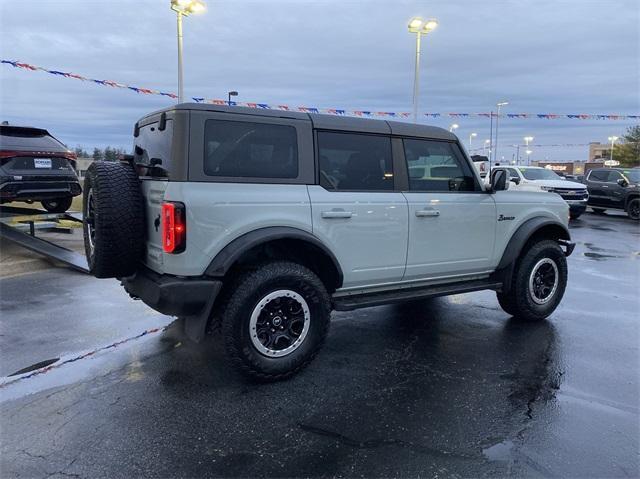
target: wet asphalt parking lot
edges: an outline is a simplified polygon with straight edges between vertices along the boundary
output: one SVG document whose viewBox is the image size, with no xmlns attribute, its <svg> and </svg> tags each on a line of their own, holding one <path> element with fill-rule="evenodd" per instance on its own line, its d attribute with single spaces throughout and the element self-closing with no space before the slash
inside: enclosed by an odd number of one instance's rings
<svg viewBox="0 0 640 479">
<path fill-rule="evenodd" d="M 569 260 L 569 284 L 563 302 L 547 322 L 529 323 L 516 320 L 501 311 L 493 293 L 487 292 L 332 314 L 332 329 L 324 349 L 311 366 L 289 381 L 256 385 L 228 369 L 219 340 L 212 338 L 198 346 L 185 341 L 173 321 L 130 299 L 114 280 L 99 280 L 62 268 L 50 268 L 0 279 L 1 318 L 0 323 L 0 476 L 5 477 L 255 477 L 259 476 L 472 477 L 488 476 L 565 477 L 639 477 L 640 225 L 620 215 L 597 216 L 588 212 L 570 226 L 577 248 Z M 52 369 L 39 375 L 8 376 L 35 363 L 60 357 Z"/>
</svg>

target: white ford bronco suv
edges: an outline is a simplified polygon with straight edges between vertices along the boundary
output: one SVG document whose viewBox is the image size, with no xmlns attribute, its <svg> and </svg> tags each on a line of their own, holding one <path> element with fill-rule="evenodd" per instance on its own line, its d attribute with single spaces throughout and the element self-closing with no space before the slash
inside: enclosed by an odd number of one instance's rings
<svg viewBox="0 0 640 479">
<path fill-rule="evenodd" d="M 84 232 L 87 259 L 92 273 L 99 278 L 118 277 L 128 292 L 161 313 L 183 318 L 187 336 L 198 341 L 209 331 L 221 330 L 227 353 L 234 364 L 244 372 L 261 379 L 281 379 L 294 374 L 310 362 L 327 337 L 331 310 L 347 310 L 396 302 L 489 289 L 496 291 L 499 303 L 508 314 L 532 320 L 543 320 L 555 310 L 564 293 L 567 280 L 567 258 L 573 249 L 568 230 L 568 205 L 558 196 L 539 191 L 510 192 L 504 170 L 493 174 L 491 185 L 485 185 L 455 135 L 443 129 L 400 122 L 200 104 L 181 104 L 144 116 L 134 127 L 134 153 L 121 162 L 94 162 L 87 172 L 84 191 Z"/>
</svg>

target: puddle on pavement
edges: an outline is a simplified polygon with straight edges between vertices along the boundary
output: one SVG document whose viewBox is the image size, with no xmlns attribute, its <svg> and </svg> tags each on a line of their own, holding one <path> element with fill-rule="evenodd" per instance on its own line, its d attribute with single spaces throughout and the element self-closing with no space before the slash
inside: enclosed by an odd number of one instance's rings
<svg viewBox="0 0 640 479">
<path fill-rule="evenodd" d="M 606 260 L 612 258 L 624 258 L 627 256 L 602 254 L 593 252 L 587 252 L 583 253 L 583 255 L 588 258 L 593 260 L 600 261 Z"/>
<path fill-rule="evenodd" d="M 483 449 L 483 454 L 488 460 L 493 461 L 509 461 L 511 458 L 511 452 L 514 446 L 513 442 L 509 440 L 504 441 L 496 444 L 488 448 Z"/>
<path fill-rule="evenodd" d="M 10 377 L 19 375 L 34 371 L 38 369 L 46 367 L 57 362 L 61 358 L 54 358 L 42 361 L 41 361 L 19 370 L 7 376 Z"/>
</svg>

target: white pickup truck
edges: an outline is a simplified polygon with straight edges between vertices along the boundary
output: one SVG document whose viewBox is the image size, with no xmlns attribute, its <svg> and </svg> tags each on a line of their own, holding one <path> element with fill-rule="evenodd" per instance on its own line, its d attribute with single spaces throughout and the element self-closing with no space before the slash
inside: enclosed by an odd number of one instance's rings
<svg viewBox="0 0 640 479">
<path fill-rule="evenodd" d="M 538 191 L 542 190 L 559 194 L 565 200 L 569 206 L 571 219 L 577 219 L 586 209 L 589 196 L 586 185 L 580 183 L 567 180 L 558 175 L 553 171 L 542 167 L 522 166 L 499 166 L 492 169 L 492 171 L 500 169 L 505 170 L 512 184 L 512 190 L 533 191 Z"/>
</svg>

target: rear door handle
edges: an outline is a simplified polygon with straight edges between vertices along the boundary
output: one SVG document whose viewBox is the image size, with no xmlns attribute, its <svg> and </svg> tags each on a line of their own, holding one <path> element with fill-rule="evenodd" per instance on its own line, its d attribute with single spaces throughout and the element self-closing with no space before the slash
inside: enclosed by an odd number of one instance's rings
<svg viewBox="0 0 640 479">
<path fill-rule="evenodd" d="M 350 218 L 354 215 L 351 211 L 337 210 L 332 210 L 330 211 L 322 211 L 321 213 L 321 217 L 324 218 L 330 219 L 341 218 Z"/>
<path fill-rule="evenodd" d="M 417 210 L 415 213 L 416 217 L 438 217 L 441 213 L 437 210 Z"/>
</svg>

